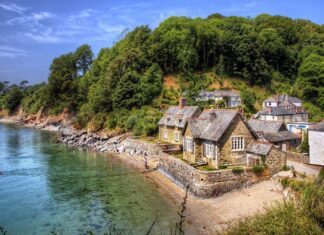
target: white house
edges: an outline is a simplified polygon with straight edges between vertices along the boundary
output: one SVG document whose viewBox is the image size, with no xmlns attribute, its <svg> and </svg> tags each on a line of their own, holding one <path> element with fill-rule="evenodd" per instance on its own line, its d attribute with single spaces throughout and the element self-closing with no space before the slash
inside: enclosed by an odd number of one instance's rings
<svg viewBox="0 0 324 235">
<path fill-rule="evenodd" d="M 309 152 L 309 163 L 311 164 L 324 166 L 324 120 L 323 122 L 312 125 L 308 130 Z"/>
<path fill-rule="evenodd" d="M 224 100 L 227 107 L 231 107 L 231 108 L 240 106 L 241 104 L 241 102 L 240 93 L 232 90 L 217 90 L 213 91 L 201 91 L 199 94 L 196 98 L 197 101 L 205 101 L 212 100 L 216 102 L 219 100 Z"/>
</svg>

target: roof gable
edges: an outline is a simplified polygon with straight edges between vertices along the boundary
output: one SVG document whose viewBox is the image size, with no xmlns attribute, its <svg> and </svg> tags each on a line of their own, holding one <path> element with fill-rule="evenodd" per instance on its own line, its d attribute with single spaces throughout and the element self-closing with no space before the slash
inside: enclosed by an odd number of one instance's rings
<svg viewBox="0 0 324 235">
<path fill-rule="evenodd" d="M 188 127 L 193 137 L 196 138 L 208 140 L 217 142 L 221 139 L 224 133 L 228 130 L 235 118 L 240 118 L 255 138 L 257 136 L 250 127 L 244 120 L 241 115 L 237 110 L 233 111 L 234 110 L 217 110 L 211 109 L 213 110 L 204 110 L 198 118 L 193 118 L 188 120 Z"/>
<path fill-rule="evenodd" d="M 184 128 L 187 122 L 187 118 L 192 118 L 195 114 L 200 112 L 200 110 L 198 106 L 186 106 L 182 108 L 178 106 L 170 106 L 158 123 L 158 125 L 167 125 L 165 126 Z"/>
<path fill-rule="evenodd" d="M 248 123 L 255 132 L 260 132 L 267 133 L 278 132 L 282 130 L 287 130 L 286 126 L 285 126 L 283 121 L 266 121 L 258 119 L 250 119 L 248 122 Z"/>
</svg>

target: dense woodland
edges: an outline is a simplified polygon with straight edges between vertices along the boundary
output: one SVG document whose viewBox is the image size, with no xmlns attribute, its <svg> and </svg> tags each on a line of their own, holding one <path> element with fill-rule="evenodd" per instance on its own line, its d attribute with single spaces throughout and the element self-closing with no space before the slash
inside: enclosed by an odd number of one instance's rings
<svg viewBox="0 0 324 235">
<path fill-rule="evenodd" d="M 191 104 L 195 103 L 192 98 L 200 89 L 206 89 L 213 82 L 222 82 L 222 78 L 237 78 L 249 86 L 265 88 L 269 93 L 286 92 L 309 102 L 308 107 L 312 120 L 318 121 L 323 118 L 324 102 L 324 25 L 318 25 L 309 21 L 300 19 L 293 20 L 287 17 L 263 14 L 254 18 L 234 17 L 225 17 L 219 14 L 213 14 L 206 18 L 170 17 L 153 30 L 146 26 L 137 27 L 110 48 L 103 48 L 95 58 L 90 46 L 84 45 L 71 52 L 54 59 L 50 67 L 50 73 L 47 83 L 29 86 L 27 80 L 16 86 L 5 82 L 0 82 L 0 107 L 12 113 L 19 105 L 28 113 L 35 113 L 42 108 L 48 110 L 50 114 L 59 114 L 65 107 L 76 116 L 75 125 L 80 128 L 87 127 L 96 130 L 105 128 L 109 130 L 117 128 L 124 131 L 132 131 L 137 135 L 151 135 L 157 131 L 157 121 L 161 116 L 161 108 L 173 103 L 181 95 L 187 95 Z M 258 97 L 245 90 L 241 90 L 244 108 L 249 114 L 256 110 L 254 104 Z M 173 74 L 178 78 L 179 88 L 171 89 L 163 87 L 163 76 Z M 212 79 L 206 76 L 207 72 L 215 75 Z"/>
</svg>

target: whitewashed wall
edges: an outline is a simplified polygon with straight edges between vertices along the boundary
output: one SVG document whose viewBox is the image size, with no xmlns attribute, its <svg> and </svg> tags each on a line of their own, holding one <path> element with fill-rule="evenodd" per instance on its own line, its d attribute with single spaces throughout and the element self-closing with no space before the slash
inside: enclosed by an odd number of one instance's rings
<svg viewBox="0 0 324 235">
<path fill-rule="evenodd" d="M 309 130 L 309 139 L 310 157 L 310 164 L 313 164 L 320 165 L 324 166 L 324 132 L 319 131 Z"/>
</svg>

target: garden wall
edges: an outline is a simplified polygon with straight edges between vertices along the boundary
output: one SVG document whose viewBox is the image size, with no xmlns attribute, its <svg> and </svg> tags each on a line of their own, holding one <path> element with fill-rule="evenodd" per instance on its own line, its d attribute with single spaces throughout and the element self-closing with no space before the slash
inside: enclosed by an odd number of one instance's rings
<svg viewBox="0 0 324 235">
<path fill-rule="evenodd" d="M 198 170 L 179 159 L 178 159 L 166 154 L 163 154 L 160 159 L 159 166 L 159 171 L 165 175 L 180 186 L 184 188 L 189 186 L 189 191 L 194 195 L 198 197 L 206 198 L 218 196 L 235 189 L 239 189 L 253 184 L 261 181 L 270 177 L 270 175 L 265 172 L 260 177 L 254 174 L 251 168 L 245 168 L 242 173 L 235 173 L 230 169 L 219 170 L 213 171 L 204 171 Z"/>
</svg>

